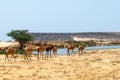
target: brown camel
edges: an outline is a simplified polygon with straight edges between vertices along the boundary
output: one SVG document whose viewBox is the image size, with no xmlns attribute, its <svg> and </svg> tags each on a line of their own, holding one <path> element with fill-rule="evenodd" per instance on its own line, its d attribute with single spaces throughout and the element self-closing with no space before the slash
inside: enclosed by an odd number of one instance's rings
<svg viewBox="0 0 120 80">
<path fill-rule="evenodd" d="M 17 53 L 16 52 L 14 48 L 10 47 L 8 48 L 6 48 L 5 51 L 5 61 L 7 59 L 9 62 L 9 55 L 11 55 L 11 61 L 13 57 L 14 61 L 16 61 L 15 57 L 16 59 L 16 57 L 13 55 Z"/>
<path fill-rule="evenodd" d="M 32 46 L 26 46 L 24 49 L 24 59 L 27 60 L 31 60 L 32 53 L 34 49 L 34 47 Z"/>
<path fill-rule="evenodd" d="M 70 50 L 71 50 L 73 54 L 74 47 L 75 48 L 73 44 L 69 44 L 71 45 L 68 45 L 67 50 L 67 55 L 71 56 L 70 55 Z"/>
<path fill-rule="evenodd" d="M 54 56 L 57 56 L 57 47 L 54 46 L 53 48 L 53 52 Z"/>
<path fill-rule="evenodd" d="M 79 55 L 82 55 L 83 51 L 85 48 L 84 46 L 78 46 L 78 51 Z"/>
<path fill-rule="evenodd" d="M 39 54 L 42 58 L 42 60 L 44 55 L 43 54 L 45 50 L 45 46 L 43 45 L 39 45 L 41 46 L 38 46 L 37 50 L 38 54 L 38 60 L 39 58 Z"/>
</svg>

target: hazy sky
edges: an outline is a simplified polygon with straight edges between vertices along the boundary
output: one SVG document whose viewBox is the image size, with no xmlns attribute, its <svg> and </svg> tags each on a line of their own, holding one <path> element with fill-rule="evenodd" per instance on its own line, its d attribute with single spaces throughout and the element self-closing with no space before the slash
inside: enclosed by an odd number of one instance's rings
<svg viewBox="0 0 120 80">
<path fill-rule="evenodd" d="M 22 29 L 26 29 L 30 31 L 28 32 L 120 32 L 120 0 L 0 0 L 0 40 L 9 40 L 9 39 L 6 35 L 6 33 L 10 32 L 11 30 Z"/>
</svg>

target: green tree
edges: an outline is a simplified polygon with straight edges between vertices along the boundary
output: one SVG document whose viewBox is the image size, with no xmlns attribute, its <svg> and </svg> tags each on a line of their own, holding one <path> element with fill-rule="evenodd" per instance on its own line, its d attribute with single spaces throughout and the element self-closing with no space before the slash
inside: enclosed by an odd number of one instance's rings
<svg viewBox="0 0 120 80">
<path fill-rule="evenodd" d="M 11 32 L 7 33 L 7 36 L 9 36 L 13 38 L 14 40 L 19 42 L 20 44 L 20 48 L 23 49 L 25 43 L 30 42 L 28 41 L 33 41 L 34 39 L 35 38 L 31 35 L 30 34 L 28 31 L 29 30 L 12 30 Z"/>
</svg>

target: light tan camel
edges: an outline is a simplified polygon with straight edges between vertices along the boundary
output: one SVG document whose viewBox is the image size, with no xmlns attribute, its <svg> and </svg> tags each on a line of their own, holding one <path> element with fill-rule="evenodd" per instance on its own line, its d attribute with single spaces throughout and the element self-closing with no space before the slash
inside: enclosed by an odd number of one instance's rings
<svg viewBox="0 0 120 80">
<path fill-rule="evenodd" d="M 24 60 L 31 60 L 32 54 L 32 53 L 34 50 L 34 46 L 29 46 L 31 45 L 27 46 L 24 48 Z"/>
</svg>

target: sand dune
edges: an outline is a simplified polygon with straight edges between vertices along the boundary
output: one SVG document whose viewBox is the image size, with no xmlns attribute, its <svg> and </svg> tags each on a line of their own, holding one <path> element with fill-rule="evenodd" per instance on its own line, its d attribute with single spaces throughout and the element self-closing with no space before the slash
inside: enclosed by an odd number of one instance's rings
<svg viewBox="0 0 120 80">
<path fill-rule="evenodd" d="M 109 49 L 107 50 L 96 50 L 84 51 L 84 54 L 80 56 L 76 55 L 68 56 L 59 56 L 49 59 L 37 60 L 37 59 L 34 54 L 31 61 L 26 61 L 22 59 L 22 55 L 19 55 L 17 61 L 4 61 L 4 55 L 0 55 L 0 80 L 120 80 L 120 49 Z"/>
</svg>

